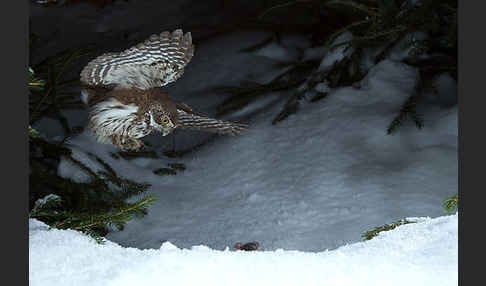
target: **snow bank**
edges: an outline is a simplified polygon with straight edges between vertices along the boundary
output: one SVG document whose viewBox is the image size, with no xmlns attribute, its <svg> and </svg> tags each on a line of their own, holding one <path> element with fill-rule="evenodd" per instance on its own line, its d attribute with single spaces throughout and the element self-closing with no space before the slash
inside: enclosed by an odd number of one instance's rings
<svg viewBox="0 0 486 286">
<path fill-rule="evenodd" d="M 160 159 L 115 159 L 109 154 L 118 152 L 113 146 L 96 143 L 88 131 L 67 140 L 76 158 L 96 170 L 100 168 L 89 154 L 94 154 L 110 165 L 119 176 L 153 185 L 148 191 L 159 199 L 149 207 L 146 217 L 129 221 L 123 231 L 110 233 L 107 238 L 122 245 L 140 248 L 158 248 L 163 240 L 185 248 L 201 244 L 221 250 L 239 241 L 257 241 L 267 250 L 283 249 L 307 251 L 320 251 L 359 241 L 364 230 L 408 216 L 438 216 L 444 214 L 441 204 L 445 198 L 457 192 L 458 179 L 457 148 L 457 106 L 424 105 L 419 113 L 424 117 L 425 127 L 419 131 L 409 120 L 392 136 L 386 134 L 386 129 L 414 89 L 418 74 L 416 69 L 396 61 L 385 60 L 370 68 L 358 88 L 350 87 L 329 89 L 327 98 L 314 103 L 303 103 L 298 113 L 275 125 L 271 125 L 272 119 L 280 112 L 287 97 L 275 93 L 239 112 L 239 118 L 245 118 L 252 113 L 249 132 L 237 137 L 215 136 L 201 132 L 183 130 L 165 138 L 156 134 L 143 138 L 153 145 L 150 149 L 160 154 Z M 232 33 L 211 39 L 197 46 L 197 54 L 181 79 L 167 89 L 176 101 L 184 102 L 201 112 L 214 116 L 217 106 L 227 97 L 210 91 L 217 85 L 235 85 L 242 80 L 265 82 L 280 72 L 269 55 L 278 55 L 274 44 L 262 49 L 268 55 L 241 53 L 241 49 L 255 44 L 268 37 L 268 33 L 247 31 Z M 58 170 L 60 175 L 79 181 L 86 179 L 77 167 L 62 160 Z M 169 163 L 183 163 L 187 169 L 174 176 L 158 176 L 152 172 L 157 169 L 167 167 Z M 202 144 L 198 149 L 179 158 L 166 158 L 162 152 L 172 149 L 174 135 L 178 151 Z M 454 93 L 449 79 L 440 80 L 444 89 Z M 343 51 L 335 50 L 337 59 Z"/>
<path fill-rule="evenodd" d="M 457 285 L 458 273 L 458 215 L 454 215 L 435 218 L 420 218 L 417 223 L 400 226 L 391 231 L 381 233 L 372 240 L 346 245 L 334 250 L 315 253 L 282 250 L 249 252 L 224 250 L 214 250 L 204 246 L 195 246 L 190 249 L 180 249 L 167 241 L 158 249 L 143 250 L 122 247 L 107 240 L 104 245 L 100 245 L 90 238 L 71 230 L 50 230 L 41 222 L 31 219 L 29 223 L 29 280 L 31 286 L 108 285 L 246 285 L 374 285 L 418 285 L 437 286 Z"/>
</svg>

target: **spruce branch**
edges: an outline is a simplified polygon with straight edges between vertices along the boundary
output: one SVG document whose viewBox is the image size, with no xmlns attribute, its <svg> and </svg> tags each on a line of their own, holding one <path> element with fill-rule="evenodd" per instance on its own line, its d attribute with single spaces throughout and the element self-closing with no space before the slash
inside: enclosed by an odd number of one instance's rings
<svg viewBox="0 0 486 286">
<path fill-rule="evenodd" d="M 448 213 L 456 211 L 458 208 L 458 194 L 454 194 L 443 202 L 443 206 L 446 211 Z"/>
<path fill-rule="evenodd" d="M 57 215 L 56 213 L 52 214 L 48 214 L 50 213 L 45 211 L 46 210 L 54 208 L 58 208 L 62 204 L 62 200 L 59 196 L 51 194 L 49 194 L 43 198 L 39 199 L 35 202 L 34 208 L 30 212 L 29 216 L 35 218 L 44 215 Z"/>
<path fill-rule="evenodd" d="M 168 166 L 173 169 L 177 170 L 182 171 L 186 170 L 186 168 L 184 164 L 182 163 L 168 163 Z"/>
<path fill-rule="evenodd" d="M 66 88 L 75 85 L 79 85 L 79 79 L 76 72 L 76 78 L 64 80 L 65 74 L 71 71 L 73 64 L 92 52 L 78 48 L 67 50 L 57 54 L 44 60 L 35 67 L 40 77 L 43 81 L 44 92 L 40 93 L 40 89 L 33 90 L 29 100 L 30 110 L 30 124 L 32 124 L 43 116 L 47 116 L 59 120 L 68 135 L 71 131 L 69 125 L 66 119 L 61 113 L 61 109 L 77 109 L 84 108 L 80 101 L 79 97 L 74 97 L 72 93 L 65 93 Z"/>
<path fill-rule="evenodd" d="M 274 10 L 279 9 L 285 7 L 296 5 L 301 3 L 312 2 L 315 0 L 294 0 L 296 1 L 291 1 L 273 6 L 269 8 L 262 13 L 258 16 L 258 19 L 261 20 L 268 14 Z"/>
<path fill-rule="evenodd" d="M 124 223 L 135 215 L 146 214 L 146 207 L 140 207 L 156 198 L 152 196 L 140 200 L 133 204 L 124 201 L 132 196 L 143 193 L 151 185 L 135 182 L 118 176 L 113 169 L 99 158 L 98 162 L 104 167 L 106 171 L 100 171 L 96 173 L 81 162 L 73 158 L 71 150 L 57 143 L 53 143 L 40 138 L 31 138 L 30 143 L 30 162 L 31 172 L 29 181 L 30 185 L 30 200 L 41 197 L 45 197 L 46 190 L 58 197 L 62 197 L 62 201 L 50 201 L 44 198 L 41 202 L 33 205 L 30 217 L 38 219 L 51 226 L 63 229 L 70 228 L 82 231 L 97 239 L 109 232 L 107 226 L 112 225 L 122 228 Z M 76 165 L 83 171 L 91 175 L 91 181 L 83 183 L 79 183 L 69 179 L 60 177 L 57 173 L 50 170 L 55 169 L 62 155 Z M 97 158 L 94 154 L 87 155 Z M 113 190 L 114 185 L 119 190 Z"/>
<path fill-rule="evenodd" d="M 40 136 L 40 134 L 37 130 L 33 128 L 29 125 L 28 129 L 29 139 L 32 138 L 36 138 Z"/>
<path fill-rule="evenodd" d="M 325 5 L 331 6 L 336 5 L 341 5 L 345 6 L 350 7 L 363 12 L 373 17 L 379 17 L 380 15 L 377 9 L 375 8 L 369 7 L 365 5 L 357 3 L 353 1 L 345 0 L 333 0 L 325 2 Z"/>
<path fill-rule="evenodd" d="M 300 103 L 300 96 L 298 95 L 294 95 L 287 101 L 282 110 L 272 121 L 272 125 L 274 125 L 281 121 L 285 119 L 289 116 L 296 113 L 299 109 Z"/>
<path fill-rule="evenodd" d="M 326 47 L 331 47 L 332 51 L 333 50 L 337 47 L 343 44 L 344 43 L 339 43 L 333 46 L 332 47 L 331 46 L 332 42 L 340 35 L 345 32 L 351 30 L 351 28 L 365 24 L 367 24 L 371 21 L 367 19 L 368 20 L 363 20 L 354 22 L 343 27 L 339 29 L 332 34 L 330 35 L 328 39 L 324 45 Z M 347 43 L 351 43 L 349 40 Z"/>
<path fill-rule="evenodd" d="M 387 36 L 392 35 L 395 37 L 401 32 L 407 31 L 408 27 L 403 25 L 398 25 L 393 28 L 388 30 L 377 32 L 369 35 L 365 35 L 360 37 L 356 37 L 356 41 L 365 41 L 374 40 L 383 37 Z M 396 41 L 396 39 L 393 40 Z"/>
<path fill-rule="evenodd" d="M 214 89 L 215 92 L 226 93 L 231 93 L 232 95 L 220 104 L 219 109 L 218 116 L 223 115 L 232 111 L 238 110 L 243 108 L 265 95 L 278 91 L 285 91 L 299 86 L 307 80 L 307 76 L 320 65 L 320 60 L 307 60 L 309 61 L 295 62 L 280 62 L 277 64 L 284 67 L 289 65 L 289 68 L 274 78 L 270 82 L 263 84 L 255 83 L 243 85 L 242 82 L 239 87 L 218 87 Z"/>
<path fill-rule="evenodd" d="M 415 222 L 406 220 L 407 219 L 403 219 L 390 224 L 386 224 L 382 226 L 377 227 L 372 230 L 366 232 L 361 236 L 366 240 L 370 240 L 375 237 L 381 232 L 392 230 L 399 226 L 412 223 L 416 223 Z"/>
<path fill-rule="evenodd" d="M 297 87 L 305 81 L 305 79 L 298 79 L 290 81 L 283 81 L 275 82 L 273 81 L 269 83 L 260 85 L 258 87 L 238 88 L 223 88 L 215 90 L 221 92 L 227 92 L 235 94 L 229 98 L 222 103 L 219 108 L 221 110 L 217 113 L 217 117 L 233 111 L 244 108 L 246 106 L 255 101 L 260 97 L 269 93 L 278 91 L 287 90 L 293 87 Z"/>
<path fill-rule="evenodd" d="M 264 10 L 260 15 L 260 19 L 279 8 L 296 5 L 300 2 L 311 2 L 330 9 L 334 12 L 344 16 L 334 21 L 331 29 L 323 29 L 319 27 L 319 36 L 325 38 L 324 45 L 331 51 L 339 47 L 353 48 L 353 53 L 334 64 L 329 71 L 322 73 L 316 71 L 318 64 L 313 67 L 314 71 L 305 75 L 308 79 L 298 83 L 305 83 L 304 89 L 294 93 L 286 102 L 281 112 L 271 122 L 275 124 L 297 112 L 301 100 L 306 92 L 315 93 L 314 88 L 316 84 L 325 81 L 330 88 L 352 85 L 362 79 L 366 74 L 367 70 L 362 70 L 361 65 L 364 48 L 381 49 L 375 60 L 375 64 L 387 58 L 394 47 L 409 33 L 422 32 L 429 36 L 427 40 L 422 43 L 423 51 L 434 58 L 438 55 L 457 59 L 457 2 L 450 0 L 422 0 L 418 6 L 407 0 L 393 1 L 382 0 L 376 1 L 331 0 L 327 1 L 310 0 L 308 1 L 291 1 L 276 5 Z M 436 76 L 439 71 L 443 72 L 448 71 L 457 79 L 457 60 L 447 61 L 440 61 L 420 67 L 419 82 L 414 92 L 403 105 L 400 111 L 387 128 L 387 134 L 392 134 L 406 120 L 411 120 L 420 130 L 424 125 L 424 120 L 416 111 L 417 102 L 429 82 L 430 75 Z M 288 78 L 285 72 L 266 85 L 240 86 L 236 88 L 226 88 L 220 90 L 233 94 L 221 106 L 223 110 L 220 114 L 241 108 L 258 99 L 265 93 L 277 90 L 290 90 L 296 87 L 292 84 L 278 88 L 272 85 Z M 353 36 L 352 40 L 332 44 L 344 31 L 349 31 Z M 416 66 L 414 62 L 419 58 L 411 54 L 403 63 Z M 295 68 L 296 64 L 281 62 L 278 66 Z M 326 93 L 315 97 L 316 100 L 326 97 Z M 431 62 L 429 58 L 425 60 L 420 59 L 421 65 L 425 65 L 425 61 Z"/>
<path fill-rule="evenodd" d="M 156 152 L 152 151 L 120 151 L 116 154 L 127 160 L 138 158 L 151 158 L 158 159 L 160 158 Z"/>
<path fill-rule="evenodd" d="M 112 167 L 99 157 L 94 154 L 90 152 L 86 153 L 90 156 L 94 157 L 97 162 L 103 166 L 103 167 L 109 175 L 115 177 L 117 176 L 115 171 Z"/>
<path fill-rule="evenodd" d="M 124 224 L 136 213 L 141 213 L 144 208 L 146 208 L 149 203 L 153 202 L 157 198 L 151 196 L 132 204 L 113 213 L 97 215 L 91 217 L 92 223 L 80 223 L 80 225 L 75 226 L 72 228 L 76 230 L 80 230 L 89 229 L 98 226 L 103 226 L 109 223 L 120 223 Z M 63 222 L 55 226 L 57 228 L 62 227 L 67 224 Z"/>
<path fill-rule="evenodd" d="M 28 68 L 29 76 L 29 80 L 28 85 L 29 89 L 34 90 L 40 91 L 44 89 L 45 83 L 45 81 L 41 79 L 36 77 L 35 74 L 34 70 L 30 67 Z"/>
<path fill-rule="evenodd" d="M 163 175 L 176 175 L 177 173 L 177 171 L 171 168 L 159 168 L 153 171 L 154 174 L 162 176 Z"/>
<path fill-rule="evenodd" d="M 72 153 L 68 154 L 70 155 L 65 156 L 66 159 L 71 162 L 77 166 L 83 171 L 87 174 L 91 176 L 93 180 L 100 179 L 98 175 L 88 167 L 80 161 L 72 157 Z"/>
<path fill-rule="evenodd" d="M 407 99 L 403 105 L 398 115 L 392 121 L 387 129 L 387 135 L 393 134 L 398 128 L 398 127 L 402 125 L 405 120 L 409 118 L 412 119 L 418 129 L 422 129 L 424 125 L 423 120 L 420 115 L 417 114 L 416 108 L 418 96 L 416 93 Z"/>
</svg>

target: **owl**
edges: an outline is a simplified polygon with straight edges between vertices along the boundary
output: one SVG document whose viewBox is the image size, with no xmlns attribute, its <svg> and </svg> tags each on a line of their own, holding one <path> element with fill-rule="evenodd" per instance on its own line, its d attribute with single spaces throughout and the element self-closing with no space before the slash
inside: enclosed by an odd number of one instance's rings
<svg viewBox="0 0 486 286">
<path fill-rule="evenodd" d="M 163 32 L 159 35 L 153 35 L 143 42 L 120 53 L 106 53 L 89 62 L 80 73 L 80 79 L 82 84 L 81 99 L 89 106 L 89 121 L 88 126 L 95 136 L 98 142 L 112 144 L 123 150 L 137 151 L 145 146 L 140 139 L 156 131 L 166 136 L 178 128 L 185 129 L 193 129 L 225 135 L 238 135 L 247 129 L 249 125 L 214 119 L 194 111 L 188 105 L 174 102 L 161 87 L 175 81 L 182 76 L 185 67 L 193 57 L 194 47 L 190 33 L 183 34 L 182 30 L 178 29 L 172 32 Z"/>
</svg>

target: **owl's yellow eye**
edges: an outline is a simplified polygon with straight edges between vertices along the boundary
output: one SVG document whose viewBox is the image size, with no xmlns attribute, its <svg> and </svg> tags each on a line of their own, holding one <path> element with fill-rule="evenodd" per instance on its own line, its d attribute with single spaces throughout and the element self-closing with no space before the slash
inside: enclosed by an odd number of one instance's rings
<svg viewBox="0 0 486 286">
<path fill-rule="evenodd" d="M 169 123 L 169 119 L 167 117 L 163 117 L 161 120 L 161 122 L 163 125 L 167 125 Z"/>
</svg>

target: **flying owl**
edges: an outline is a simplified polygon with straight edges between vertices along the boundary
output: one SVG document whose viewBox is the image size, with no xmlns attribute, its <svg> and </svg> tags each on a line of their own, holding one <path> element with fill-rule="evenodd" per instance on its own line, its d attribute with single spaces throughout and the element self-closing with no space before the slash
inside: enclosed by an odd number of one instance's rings
<svg viewBox="0 0 486 286">
<path fill-rule="evenodd" d="M 166 31 L 158 35 L 152 35 L 145 41 L 120 53 L 106 53 L 89 62 L 83 69 L 80 76 L 83 87 L 81 92 L 83 101 L 89 106 L 89 127 L 95 135 L 98 142 L 112 144 L 123 150 L 139 150 L 144 146 L 140 138 L 148 135 L 154 131 L 158 131 L 165 137 L 177 128 L 201 130 L 226 135 L 238 135 L 249 127 L 245 124 L 235 123 L 211 118 L 194 111 L 187 105 L 174 102 L 161 87 L 175 81 L 182 76 L 185 67 L 193 57 L 194 47 L 190 33 L 183 34 L 182 30 L 178 29 L 170 33 Z"/>
</svg>

